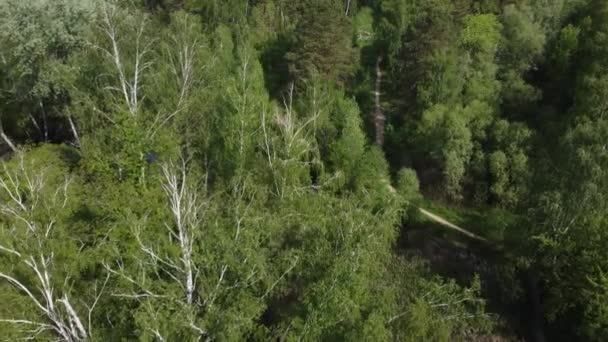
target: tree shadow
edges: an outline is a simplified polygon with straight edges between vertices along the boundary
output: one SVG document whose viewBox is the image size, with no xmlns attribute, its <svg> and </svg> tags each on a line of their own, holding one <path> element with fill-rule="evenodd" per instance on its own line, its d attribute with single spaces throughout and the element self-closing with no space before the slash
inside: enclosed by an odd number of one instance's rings
<svg viewBox="0 0 608 342">
<path fill-rule="evenodd" d="M 265 42 L 258 48 L 261 52 L 260 59 L 264 73 L 264 80 L 265 86 L 272 99 L 280 100 L 290 81 L 288 65 L 285 55 L 290 49 L 292 45 L 291 39 L 285 34 L 280 34 L 274 39 Z"/>
</svg>

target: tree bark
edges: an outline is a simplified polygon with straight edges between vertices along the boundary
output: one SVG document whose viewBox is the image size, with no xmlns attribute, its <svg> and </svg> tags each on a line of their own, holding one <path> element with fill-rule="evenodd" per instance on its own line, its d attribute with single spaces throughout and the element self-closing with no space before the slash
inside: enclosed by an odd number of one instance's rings
<svg viewBox="0 0 608 342">
<path fill-rule="evenodd" d="M 0 135 L 7 144 L 11 149 L 13 152 L 17 152 L 18 151 L 16 147 L 4 132 L 0 132 Z"/>
<path fill-rule="evenodd" d="M 384 131 L 386 118 L 382 111 L 380 99 L 381 94 L 381 90 L 382 74 L 381 65 L 383 57 L 378 55 L 376 63 L 376 72 L 375 95 L 375 107 L 373 115 L 375 128 L 375 142 L 378 146 L 382 147 L 384 142 Z"/>
<path fill-rule="evenodd" d="M 11 140 L 10 139 L 4 132 L 4 131 L 1 119 L 0 122 L 0 136 L 9 147 L 12 151 L 16 153 L 18 150 Z"/>
<path fill-rule="evenodd" d="M 30 119 L 35 127 L 40 133 L 42 135 L 43 135 L 43 131 L 42 130 L 32 113 L 29 114 Z"/>
<path fill-rule="evenodd" d="M 48 124 L 47 115 L 44 107 L 42 101 L 39 102 L 42 114 L 44 131 L 43 132 L 43 136 L 44 142 L 48 142 Z"/>
<path fill-rule="evenodd" d="M 77 132 L 76 127 L 70 115 L 67 115 L 68 121 L 69 123 L 78 148 L 81 148 L 81 144 L 78 133 Z"/>
</svg>

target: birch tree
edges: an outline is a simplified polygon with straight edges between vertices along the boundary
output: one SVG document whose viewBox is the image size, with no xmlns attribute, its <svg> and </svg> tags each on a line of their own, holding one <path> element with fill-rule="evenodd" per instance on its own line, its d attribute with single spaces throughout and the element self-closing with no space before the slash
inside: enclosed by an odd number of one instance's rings
<svg viewBox="0 0 608 342">
<path fill-rule="evenodd" d="M 100 42 L 92 42 L 93 47 L 101 51 L 102 55 L 110 64 L 114 81 L 104 88 L 120 94 L 121 102 L 132 116 L 136 116 L 139 112 L 142 95 L 142 86 L 144 74 L 153 64 L 148 59 L 151 48 L 152 41 L 144 37 L 147 22 L 147 18 L 142 15 L 131 15 L 122 11 L 114 1 L 104 1 L 100 4 L 98 29 L 101 34 Z"/>
<path fill-rule="evenodd" d="M 195 17 L 184 13 L 173 14 L 171 25 L 167 28 L 162 36 L 162 41 L 158 42 L 159 48 L 154 51 L 153 59 L 157 62 L 154 74 L 150 76 L 150 82 L 145 94 L 153 104 L 152 110 L 154 116 L 147 136 L 153 137 L 173 122 L 183 122 L 185 117 L 191 123 L 192 117 L 196 115 L 192 107 L 194 100 L 201 97 L 208 92 L 207 88 L 209 81 L 205 79 L 216 62 L 216 58 L 210 48 L 206 37 L 203 33 L 203 29 Z"/>
<path fill-rule="evenodd" d="M 252 244 L 259 241 L 251 239 L 248 216 L 248 206 L 235 202 L 235 214 L 222 213 L 233 205 L 227 204 L 227 208 L 222 208 L 222 204 L 230 203 L 212 199 L 217 197 L 226 200 L 223 194 L 208 195 L 203 182 L 197 181 L 206 177 L 196 173 L 186 160 L 175 162 L 169 161 L 161 166 L 161 187 L 165 205 L 162 216 L 150 215 L 141 219 L 130 228 L 137 251 L 130 257 L 121 254 L 115 259 L 105 261 L 105 269 L 121 284 L 111 296 L 129 303 L 137 303 L 137 324 L 150 335 L 158 339 L 172 340 L 180 336 L 190 336 L 197 339 L 235 338 L 242 337 L 260 312 L 262 292 L 259 283 L 262 270 L 258 266 L 260 255 Z"/>
<path fill-rule="evenodd" d="M 0 231 L 2 237 L 0 245 L 0 280 L 9 285 L 14 293 L 29 302 L 28 309 L 21 311 L 13 311 L 10 316 L 0 317 L 0 322 L 17 326 L 25 339 L 37 339 L 52 335 L 63 341 L 86 341 L 93 337 L 92 315 L 104 291 L 108 278 L 97 280 L 86 293 L 75 293 L 71 290 L 78 279 L 78 270 L 74 268 L 79 253 L 84 247 L 73 241 L 65 227 L 65 214 L 69 209 L 72 198 L 71 188 L 74 182 L 73 178 L 66 174 L 62 174 L 64 170 L 45 167 L 41 163 L 25 157 L 23 153 L 19 153 L 11 163 L 3 163 L 0 179 L 0 190 L 3 201 L 0 205 L 0 212 L 4 221 Z"/>
</svg>

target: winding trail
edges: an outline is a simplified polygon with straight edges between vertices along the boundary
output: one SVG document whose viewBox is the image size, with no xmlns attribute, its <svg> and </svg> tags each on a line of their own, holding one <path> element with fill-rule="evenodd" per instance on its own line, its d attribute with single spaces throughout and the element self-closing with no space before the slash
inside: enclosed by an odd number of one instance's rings
<svg viewBox="0 0 608 342">
<path fill-rule="evenodd" d="M 422 214 L 430 219 L 435 222 L 447 228 L 454 230 L 471 238 L 480 241 L 485 242 L 489 242 L 488 240 L 471 232 L 452 223 L 438 215 L 431 213 L 431 212 L 420 207 L 416 207 Z M 388 180 L 384 180 L 386 183 L 389 190 L 393 194 L 397 192 L 396 190 Z"/>
<path fill-rule="evenodd" d="M 442 225 L 450 229 L 455 230 L 471 238 L 484 242 L 488 242 L 488 240 L 471 232 L 452 223 L 443 218 L 428 211 L 422 208 L 418 207 L 418 209 L 423 215 L 427 217 L 433 221 Z"/>
</svg>

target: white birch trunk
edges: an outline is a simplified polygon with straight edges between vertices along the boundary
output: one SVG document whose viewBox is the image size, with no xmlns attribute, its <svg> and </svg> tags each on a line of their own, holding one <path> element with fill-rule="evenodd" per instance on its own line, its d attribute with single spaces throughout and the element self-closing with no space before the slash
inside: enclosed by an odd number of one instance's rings
<svg viewBox="0 0 608 342">
<path fill-rule="evenodd" d="M 375 132 L 375 142 L 378 146 L 382 147 L 384 142 L 384 133 L 386 117 L 384 115 L 381 106 L 381 89 L 382 75 L 381 64 L 383 59 L 382 56 L 378 56 L 376 63 L 376 72 L 375 93 L 374 91 L 375 99 L 375 104 L 373 118 L 374 118 Z"/>
<path fill-rule="evenodd" d="M 46 331 L 54 334 L 62 341 L 78 342 L 89 340 L 91 334 L 90 317 L 88 329 L 65 291 L 62 295 L 57 291 L 58 285 L 66 284 L 67 279 L 55 280 L 52 275 L 52 270 L 55 266 L 54 251 L 42 247 L 50 237 L 57 218 L 51 217 L 45 222 L 37 222 L 35 213 L 40 210 L 52 213 L 65 207 L 69 196 L 68 189 L 71 182 L 69 178 L 53 192 L 52 198 L 43 199 L 43 192 L 46 188 L 44 173 L 40 171 L 33 173 L 21 156 L 16 170 L 11 170 L 3 163 L 4 175 L 0 179 L 0 192 L 4 192 L 8 200 L 0 204 L 0 213 L 13 225 L 12 230 L 17 234 L 22 234 L 29 242 L 20 243 L 18 239 L 12 243 L 17 246 L 0 245 L 0 253 L 8 253 L 19 263 L 23 264 L 31 271 L 32 283 L 19 280 L 23 275 L 19 277 L 11 275 L 10 271 L 0 270 L 0 280 L 6 281 L 31 301 L 39 312 L 40 322 L 19 318 L 0 318 L 0 321 L 26 327 L 36 327 L 26 329 L 26 339 L 36 339 L 39 334 Z M 89 318 L 103 291 L 103 287 L 101 292 L 96 294 L 96 301 L 89 309 Z M 1 245 L 9 242 L 2 241 Z M 14 315 L 21 315 L 16 311 Z"/>
<path fill-rule="evenodd" d="M 183 277 L 183 286 L 185 290 L 185 298 L 187 304 L 193 304 L 195 292 L 195 267 L 192 256 L 194 239 L 193 236 L 200 223 L 198 197 L 195 191 L 189 187 L 187 176 L 186 162 L 182 160 L 182 164 L 177 168 L 173 163 L 166 164 L 162 167 L 165 180 L 163 187 L 168 198 L 171 212 L 173 217 L 176 231 L 173 234 L 177 241 L 181 252 L 181 267 L 179 268 Z"/>
</svg>

